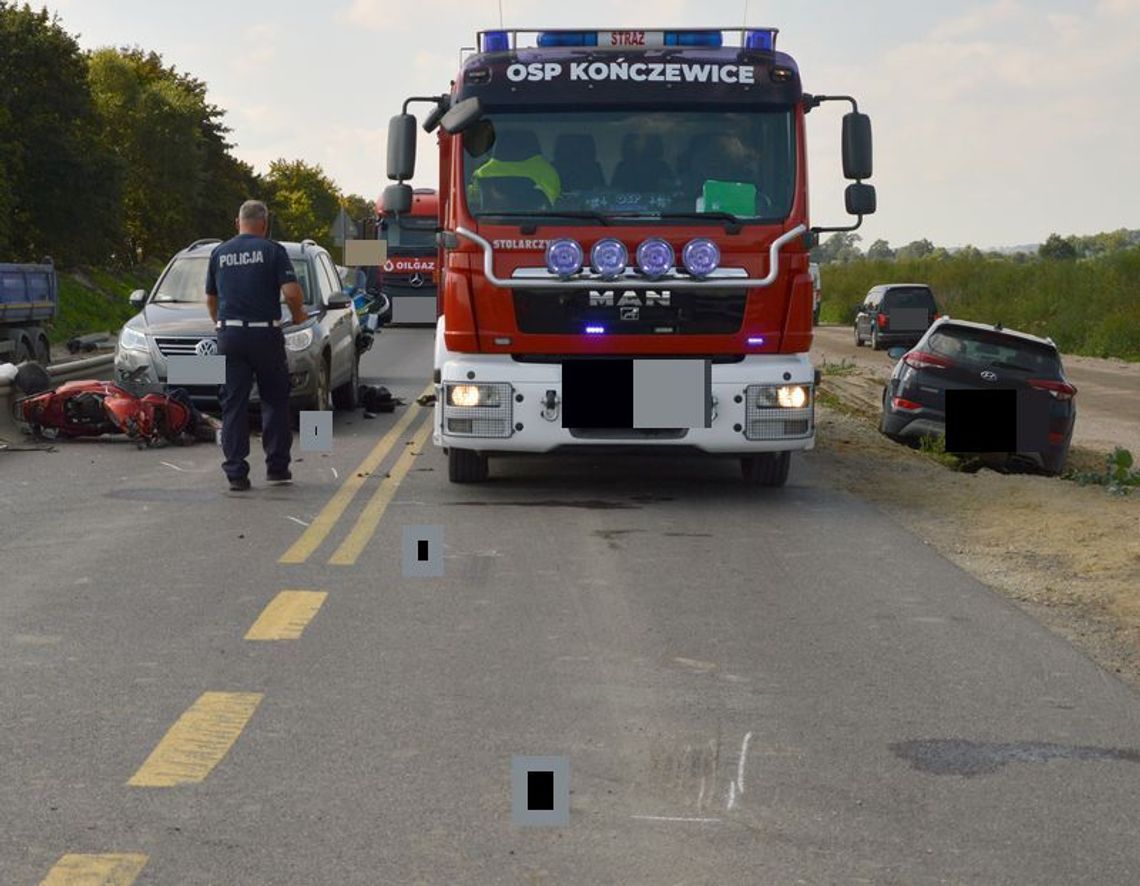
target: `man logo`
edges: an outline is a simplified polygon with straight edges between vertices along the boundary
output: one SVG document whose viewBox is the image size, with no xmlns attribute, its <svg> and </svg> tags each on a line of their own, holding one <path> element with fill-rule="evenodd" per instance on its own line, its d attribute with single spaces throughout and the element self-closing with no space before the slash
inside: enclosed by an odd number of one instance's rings
<svg viewBox="0 0 1140 886">
<path fill-rule="evenodd" d="M 422 286 L 424 282 L 423 277 L 419 273 L 415 273 L 409 278 L 409 282 L 412 287 L 418 288 Z"/>
<path fill-rule="evenodd" d="M 638 307 L 622 307 L 620 310 L 620 319 L 634 321 L 639 320 L 640 308 Z"/>
<path fill-rule="evenodd" d="M 195 354 L 199 356 L 216 356 L 218 352 L 216 339 L 208 338 L 199 341 L 195 347 Z"/>
<path fill-rule="evenodd" d="M 997 374 L 989 370 L 985 370 L 980 373 L 982 379 L 988 382 L 996 382 L 998 377 Z"/>
<path fill-rule="evenodd" d="M 669 307 L 671 303 L 671 292 L 646 290 L 643 298 L 636 291 L 630 290 L 623 292 L 617 299 L 615 304 L 615 292 L 611 290 L 600 291 L 594 290 L 589 293 L 589 307 L 651 307 L 655 306 Z"/>
</svg>

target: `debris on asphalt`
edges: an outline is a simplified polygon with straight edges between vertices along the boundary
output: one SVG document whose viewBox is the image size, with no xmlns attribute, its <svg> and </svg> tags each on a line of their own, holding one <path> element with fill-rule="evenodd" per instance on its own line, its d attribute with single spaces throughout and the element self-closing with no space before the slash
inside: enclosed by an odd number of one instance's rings
<svg viewBox="0 0 1140 886">
<path fill-rule="evenodd" d="M 416 400 L 417 404 L 421 406 L 427 406 L 434 405 L 436 401 L 436 395 L 434 393 L 423 395 Z"/>
<path fill-rule="evenodd" d="M 402 398 L 394 397 L 386 387 L 381 385 L 360 385 L 359 396 L 366 417 L 382 412 L 393 412 L 396 406 L 405 404 Z"/>
</svg>

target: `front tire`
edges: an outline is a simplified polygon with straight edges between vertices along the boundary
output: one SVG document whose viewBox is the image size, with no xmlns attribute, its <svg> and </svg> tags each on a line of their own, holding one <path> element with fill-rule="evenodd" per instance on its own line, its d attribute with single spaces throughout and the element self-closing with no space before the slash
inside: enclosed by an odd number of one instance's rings
<svg viewBox="0 0 1140 886">
<path fill-rule="evenodd" d="M 763 453 L 751 456 L 745 456 L 741 458 L 742 473 L 746 483 L 753 486 L 772 487 L 781 487 L 785 485 L 789 472 L 791 451 L 786 451 L 772 453 Z"/>
<path fill-rule="evenodd" d="M 458 449 L 451 447 L 448 452 L 448 471 L 449 481 L 453 483 L 476 483 L 485 482 L 488 478 L 488 458 L 472 450 Z"/>
</svg>

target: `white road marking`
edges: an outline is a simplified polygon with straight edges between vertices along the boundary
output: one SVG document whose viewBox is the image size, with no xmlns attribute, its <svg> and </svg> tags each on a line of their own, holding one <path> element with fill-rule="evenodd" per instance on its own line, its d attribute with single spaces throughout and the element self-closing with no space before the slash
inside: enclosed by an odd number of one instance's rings
<svg viewBox="0 0 1140 886">
<path fill-rule="evenodd" d="M 334 468 L 330 468 L 333 474 L 334 478 L 335 479 L 339 479 L 339 475 L 336 469 Z"/>
<path fill-rule="evenodd" d="M 185 470 L 173 464 L 163 461 L 159 464 L 161 464 L 179 472 L 183 472 Z"/>
<path fill-rule="evenodd" d="M 753 733 L 750 730 L 745 736 L 743 740 L 738 762 L 736 779 L 730 785 L 729 795 L 727 804 L 727 808 L 731 809 L 735 808 L 738 796 L 743 795 L 744 791 L 744 770 L 748 746 Z"/>
<path fill-rule="evenodd" d="M 303 526 L 308 527 L 310 524 L 303 521 L 298 518 L 292 516 L 288 516 L 287 519 L 288 519 Z"/>
<path fill-rule="evenodd" d="M 639 815 L 634 815 L 630 818 L 641 820 L 684 822 L 719 822 L 722 820 L 718 818 L 688 817 L 673 817 L 661 816 Z"/>
</svg>

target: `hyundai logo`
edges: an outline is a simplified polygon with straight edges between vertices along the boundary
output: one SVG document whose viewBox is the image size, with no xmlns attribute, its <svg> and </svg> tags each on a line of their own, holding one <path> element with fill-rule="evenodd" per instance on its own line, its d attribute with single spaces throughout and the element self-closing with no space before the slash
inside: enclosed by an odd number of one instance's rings
<svg viewBox="0 0 1140 886">
<path fill-rule="evenodd" d="M 195 347 L 195 354 L 199 356 L 215 356 L 218 352 L 217 343 L 216 339 L 211 338 L 207 338 L 199 341 Z"/>
<path fill-rule="evenodd" d="M 410 276 L 409 280 L 410 286 L 418 288 L 423 285 L 424 281 L 423 277 L 419 273 L 415 273 Z"/>
<path fill-rule="evenodd" d="M 990 370 L 985 370 L 980 373 L 982 379 L 988 382 L 996 382 L 998 378 L 997 374 Z"/>
</svg>

